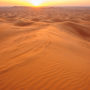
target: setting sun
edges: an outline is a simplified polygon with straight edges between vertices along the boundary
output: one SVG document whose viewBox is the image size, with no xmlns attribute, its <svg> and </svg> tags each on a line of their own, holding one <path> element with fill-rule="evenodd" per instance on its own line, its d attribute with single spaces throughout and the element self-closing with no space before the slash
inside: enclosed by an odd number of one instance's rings
<svg viewBox="0 0 90 90">
<path fill-rule="evenodd" d="M 44 0 L 29 0 L 27 1 L 33 5 L 31 6 L 40 6 L 42 2 L 43 4 Z"/>
</svg>

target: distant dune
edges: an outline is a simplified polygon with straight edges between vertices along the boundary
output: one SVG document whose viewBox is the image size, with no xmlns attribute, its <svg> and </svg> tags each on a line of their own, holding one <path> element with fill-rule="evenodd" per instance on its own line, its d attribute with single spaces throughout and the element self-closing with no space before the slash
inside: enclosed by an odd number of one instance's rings
<svg viewBox="0 0 90 90">
<path fill-rule="evenodd" d="M 18 7 L 12 7 L 10 8 L 0 8 L 0 90 L 90 90 L 90 37 L 90 8 L 64 8 L 66 7 L 60 8 L 40 8 Z"/>
</svg>

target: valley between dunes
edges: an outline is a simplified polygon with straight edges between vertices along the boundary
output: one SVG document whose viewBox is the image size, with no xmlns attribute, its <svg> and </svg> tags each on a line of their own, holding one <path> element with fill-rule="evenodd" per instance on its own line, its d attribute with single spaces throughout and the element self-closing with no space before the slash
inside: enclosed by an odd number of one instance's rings
<svg viewBox="0 0 90 90">
<path fill-rule="evenodd" d="M 51 21 L 46 21 L 43 19 L 32 19 L 35 21 L 29 21 L 25 20 L 21 21 L 17 21 L 13 20 L 15 18 L 11 18 L 3 17 L 3 13 L 0 19 L 0 70 L 0 90 L 90 90 L 90 22 L 89 20 L 75 19 L 73 20 L 78 20 L 78 22 L 71 20 L 71 17 L 69 20 L 59 21 L 55 18 L 56 19 L 48 19 Z M 83 11 L 84 13 L 84 10 L 82 10 L 81 15 Z M 57 12 L 59 11 L 56 8 Z"/>
</svg>

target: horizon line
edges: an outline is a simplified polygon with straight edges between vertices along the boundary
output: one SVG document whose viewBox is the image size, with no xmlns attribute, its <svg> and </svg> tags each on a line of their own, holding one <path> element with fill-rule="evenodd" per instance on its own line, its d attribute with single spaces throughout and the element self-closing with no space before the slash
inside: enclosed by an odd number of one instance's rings
<svg viewBox="0 0 90 90">
<path fill-rule="evenodd" d="M 78 5 L 64 5 L 66 6 L 62 5 L 64 6 L 39 6 L 42 7 L 90 7 L 90 6 L 80 5 L 82 6 Z M 0 6 L 1 7 L 32 7 L 34 6 L 30 6 L 18 5 L 6 5 L 4 6 Z"/>
</svg>

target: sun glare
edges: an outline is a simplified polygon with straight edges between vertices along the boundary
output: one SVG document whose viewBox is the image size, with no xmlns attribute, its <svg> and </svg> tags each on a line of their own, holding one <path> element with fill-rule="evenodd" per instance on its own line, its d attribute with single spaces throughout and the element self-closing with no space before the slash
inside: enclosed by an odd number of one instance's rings
<svg viewBox="0 0 90 90">
<path fill-rule="evenodd" d="M 29 0 L 27 1 L 33 5 L 31 6 L 39 6 L 45 1 L 43 0 Z"/>
</svg>

